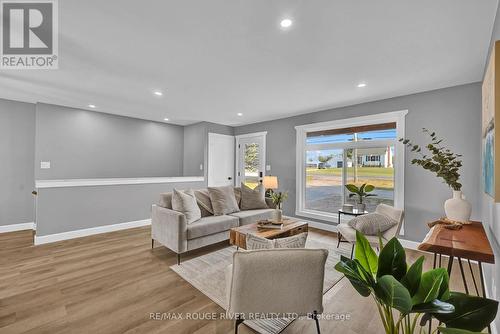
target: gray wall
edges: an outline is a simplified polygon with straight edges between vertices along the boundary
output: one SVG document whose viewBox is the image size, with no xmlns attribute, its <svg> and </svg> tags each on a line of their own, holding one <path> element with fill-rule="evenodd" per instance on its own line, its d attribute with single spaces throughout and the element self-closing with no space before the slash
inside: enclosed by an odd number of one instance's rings
<svg viewBox="0 0 500 334">
<path fill-rule="evenodd" d="M 34 188 L 34 167 L 35 109 L 35 104 L 24 103 L 0 99 L 0 191 L 0 225 L 7 225 L 30 222 L 34 222 L 33 209 L 33 197 L 31 193 Z"/>
<path fill-rule="evenodd" d="M 204 176 L 205 163 L 204 156 L 207 133 L 206 130 L 206 124 L 203 122 L 184 127 L 184 142 L 183 165 L 183 174 L 186 176 Z M 200 165 L 203 165 L 203 169 L 200 169 Z"/>
<path fill-rule="evenodd" d="M 146 177 L 183 176 L 183 127 L 179 126 L 89 111 L 39 103 L 36 107 L 35 179 L 99 178 L 120 177 Z M 51 162 L 51 169 L 40 169 L 41 160 Z"/>
<path fill-rule="evenodd" d="M 406 118 L 406 136 L 423 144 L 424 137 L 420 130 L 424 126 L 434 130 L 445 139 L 451 149 L 464 155 L 462 172 L 463 188 L 464 192 L 473 205 L 473 216 L 478 218 L 481 214 L 479 196 L 480 192 L 478 181 L 480 155 L 479 150 L 481 101 L 481 87 L 479 83 L 465 85 L 346 107 L 318 112 L 282 119 L 238 127 L 234 130 L 236 135 L 261 131 L 268 131 L 267 142 L 266 164 L 271 164 L 271 174 L 278 176 L 281 190 L 289 191 L 289 198 L 285 204 L 285 214 L 295 215 L 295 162 L 296 156 L 295 145 L 296 135 L 295 126 L 306 124 L 407 109 L 409 112 Z M 410 164 L 411 156 L 407 153 L 405 171 L 405 239 L 421 241 L 428 231 L 427 221 L 443 216 L 443 202 L 451 196 L 451 190 L 432 174 Z"/>
<path fill-rule="evenodd" d="M 232 127 L 208 122 L 202 122 L 184 127 L 184 157 L 183 170 L 184 176 L 206 176 L 208 156 L 208 133 L 215 133 L 229 135 L 234 135 L 234 130 Z M 200 165 L 203 165 L 203 170 L 200 170 Z"/>
<path fill-rule="evenodd" d="M 485 265 L 484 271 L 488 294 L 492 299 L 500 300 L 500 290 L 499 286 L 500 278 L 500 264 L 498 264 L 500 257 L 500 204 L 494 202 L 492 198 L 484 193 L 483 189 L 481 189 L 481 196 L 483 212 L 482 220 L 488 227 L 487 231 L 489 235 L 489 239 L 496 257 L 497 261 L 497 264 L 493 265 Z M 500 40 L 500 6 L 497 11 L 496 18 L 492 34 L 489 52 L 495 40 Z M 498 314 L 495 322 L 497 330 L 500 329 L 500 314 Z M 482 185 L 481 171 L 478 174 L 478 184 Z M 485 72 L 487 63 L 486 61 L 485 68 Z M 499 177 L 498 175 L 494 177 Z"/>
<path fill-rule="evenodd" d="M 183 189 L 203 187 L 203 182 L 190 182 L 184 183 L 147 184 L 129 185 L 97 186 L 40 189 L 37 204 L 37 236 L 42 236 L 64 232 L 134 221 L 147 219 L 151 217 L 151 205 L 158 202 L 160 193 L 170 191 L 174 188 Z"/>
</svg>

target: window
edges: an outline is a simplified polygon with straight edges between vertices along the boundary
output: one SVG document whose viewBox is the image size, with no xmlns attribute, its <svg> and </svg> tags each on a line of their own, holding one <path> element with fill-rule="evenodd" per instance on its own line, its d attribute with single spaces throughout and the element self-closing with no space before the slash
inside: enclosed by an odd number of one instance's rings
<svg viewBox="0 0 500 334">
<path fill-rule="evenodd" d="M 337 222 L 338 210 L 346 203 L 354 203 L 345 187 L 349 182 L 358 185 L 365 183 L 373 184 L 376 188 L 374 192 L 377 196 L 365 199 L 368 211 L 374 211 L 377 204 L 384 203 L 398 207 L 403 207 L 403 196 L 404 148 L 402 144 L 398 142 L 398 138 L 404 137 L 404 117 L 407 111 L 403 111 L 307 125 L 297 127 L 297 192 L 296 215 L 330 221 Z"/>
</svg>

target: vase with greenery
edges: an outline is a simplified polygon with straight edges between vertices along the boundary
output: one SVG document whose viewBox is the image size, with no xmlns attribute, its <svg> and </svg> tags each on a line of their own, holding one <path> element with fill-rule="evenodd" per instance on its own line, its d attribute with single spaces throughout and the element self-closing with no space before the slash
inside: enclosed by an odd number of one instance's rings
<svg viewBox="0 0 500 334">
<path fill-rule="evenodd" d="M 350 192 L 349 197 L 350 198 L 357 196 L 357 200 L 356 209 L 359 211 L 364 212 L 366 207 L 365 203 L 363 203 L 363 199 L 369 197 L 378 196 L 375 194 L 370 194 L 375 190 L 375 186 L 365 183 L 359 187 L 354 184 L 347 184 L 345 185 L 346 189 Z"/>
<path fill-rule="evenodd" d="M 471 205 L 465 199 L 462 193 L 462 185 L 460 182 L 460 169 L 462 165 L 461 155 L 453 152 L 450 149 L 443 145 L 444 139 L 438 137 L 435 132 L 432 132 L 425 128 L 422 129 L 424 134 L 428 135 L 430 142 L 424 147 L 414 143 L 409 139 L 402 138 L 398 140 L 408 147 L 417 157 L 411 160 L 412 165 L 417 165 L 433 173 L 453 190 L 453 197 L 445 202 L 445 210 L 447 218 L 454 221 L 463 222 L 468 222 L 471 215 Z"/>
<path fill-rule="evenodd" d="M 278 221 L 282 221 L 282 206 L 288 197 L 288 193 L 286 192 L 274 192 L 274 191 L 270 193 L 270 195 L 271 199 L 276 208 L 276 212 L 277 218 Z"/>
<path fill-rule="evenodd" d="M 335 269 L 344 274 L 358 293 L 365 297 L 372 297 L 376 304 L 386 334 L 409 334 L 426 332 L 426 323 L 433 318 L 437 319 L 440 324 L 438 328 L 434 328 L 432 333 L 439 331 L 446 334 L 475 334 L 480 332 L 484 329 L 495 319 L 498 308 L 498 302 L 490 299 L 450 291 L 448 273 L 443 267 L 423 272 L 424 255 L 417 259 L 411 266 L 407 266 L 405 250 L 396 238 L 390 239 L 384 247 L 380 237 L 379 256 L 373 249 L 364 235 L 356 231 L 356 244 L 354 260 L 341 255 L 341 260 L 336 264 Z"/>
</svg>

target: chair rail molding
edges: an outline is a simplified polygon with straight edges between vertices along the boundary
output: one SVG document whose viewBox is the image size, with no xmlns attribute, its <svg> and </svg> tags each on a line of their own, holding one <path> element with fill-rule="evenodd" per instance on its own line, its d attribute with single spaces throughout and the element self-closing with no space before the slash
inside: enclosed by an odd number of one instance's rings
<svg viewBox="0 0 500 334">
<path fill-rule="evenodd" d="M 36 180 L 35 185 L 36 189 L 45 188 L 79 187 L 90 186 L 122 185 L 141 184 L 149 184 L 172 183 L 195 182 L 203 182 L 205 177 L 189 176 L 184 177 L 157 177 L 135 178 L 107 178 L 85 179 L 71 179 L 49 180 Z"/>
</svg>

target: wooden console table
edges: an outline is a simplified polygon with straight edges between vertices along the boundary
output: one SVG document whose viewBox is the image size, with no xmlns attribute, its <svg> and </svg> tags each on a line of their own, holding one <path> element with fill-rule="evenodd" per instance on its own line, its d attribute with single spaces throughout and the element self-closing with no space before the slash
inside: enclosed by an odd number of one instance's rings
<svg viewBox="0 0 500 334">
<path fill-rule="evenodd" d="M 478 263 L 481 287 L 483 297 L 486 297 L 484 278 L 482 267 L 482 263 L 494 263 L 494 254 L 485 231 L 481 222 L 474 221 L 467 225 L 463 225 L 461 229 L 455 230 L 447 229 L 441 224 L 434 225 L 417 249 L 434 253 L 434 260 L 433 269 L 437 265 L 441 268 L 441 255 L 449 256 L 448 269 L 448 274 L 451 274 L 454 258 L 457 258 L 465 290 L 468 295 L 469 290 L 463 267 L 462 259 L 467 260 L 476 294 L 480 295 L 478 287 L 474 273 L 472 269 L 471 261 L 477 261 Z M 439 263 L 436 262 L 439 255 Z"/>
</svg>

